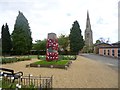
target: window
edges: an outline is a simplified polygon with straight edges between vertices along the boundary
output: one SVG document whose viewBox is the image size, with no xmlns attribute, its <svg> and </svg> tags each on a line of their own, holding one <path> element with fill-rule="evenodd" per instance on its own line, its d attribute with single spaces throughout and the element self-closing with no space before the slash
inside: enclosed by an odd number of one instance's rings
<svg viewBox="0 0 120 90">
<path fill-rule="evenodd" d="M 120 57 L 120 48 L 118 48 L 118 57 Z"/>
<path fill-rule="evenodd" d="M 114 49 L 112 49 L 112 56 L 114 56 Z"/>
<path fill-rule="evenodd" d="M 110 50 L 108 50 L 108 55 L 110 55 Z"/>
<path fill-rule="evenodd" d="M 106 55 L 106 50 L 104 50 L 104 55 Z"/>
</svg>

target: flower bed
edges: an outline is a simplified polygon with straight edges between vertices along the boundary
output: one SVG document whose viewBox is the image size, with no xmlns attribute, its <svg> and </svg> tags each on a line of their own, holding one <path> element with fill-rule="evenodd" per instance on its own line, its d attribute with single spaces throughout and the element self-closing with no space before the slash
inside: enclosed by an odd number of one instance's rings
<svg viewBox="0 0 120 90">
<path fill-rule="evenodd" d="M 59 59 L 62 60 L 76 60 L 76 55 L 59 55 Z"/>
<path fill-rule="evenodd" d="M 43 67 L 56 68 L 60 68 L 67 69 L 72 62 L 67 60 L 64 60 L 52 61 L 49 62 L 44 60 L 40 60 L 42 61 L 38 61 L 30 64 L 30 67 Z"/>
<path fill-rule="evenodd" d="M 57 60 L 76 60 L 76 55 L 59 55 L 59 59 Z M 44 55 L 38 55 L 38 59 L 42 60 L 46 60 L 46 56 Z"/>
</svg>

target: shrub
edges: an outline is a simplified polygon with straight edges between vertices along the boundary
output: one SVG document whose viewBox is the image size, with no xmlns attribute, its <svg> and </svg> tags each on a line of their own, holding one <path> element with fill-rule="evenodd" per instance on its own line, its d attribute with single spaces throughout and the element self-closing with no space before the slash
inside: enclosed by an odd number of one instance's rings
<svg viewBox="0 0 120 90">
<path fill-rule="evenodd" d="M 45 60 L 46 60 L 46 56 L 44 55 L 38 55 L 38 59 Z"/>
<path fill-rule="evenodd" d="M 27 57 L 22 57 L 18 58 L 2 58 L 2 62 L 0 62 L 2 64 L 11 63 L 19 61 L 31 60 L 31 58 Z"/>
</svg>

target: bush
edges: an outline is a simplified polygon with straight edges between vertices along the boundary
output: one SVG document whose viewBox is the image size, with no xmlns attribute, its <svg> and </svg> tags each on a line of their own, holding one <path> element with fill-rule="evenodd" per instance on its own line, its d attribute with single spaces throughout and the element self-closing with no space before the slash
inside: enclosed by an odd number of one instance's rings
<svg viewBox="0 0 120 90">
<path fill-rule="evenodd" d="M 15 62 L 20 61 L 31 60 L 31 58 L 27 57 L 21 57 L 19 58 L 2 58 L 2 62 L 0 62 L 0 64 L 12 63 Z"/>
<path fill-rule="evenodd" d="M 38 55 L 38 59 L 45 60 L 46 60 L 46 56 L 44 55 Z"/>
</svg>

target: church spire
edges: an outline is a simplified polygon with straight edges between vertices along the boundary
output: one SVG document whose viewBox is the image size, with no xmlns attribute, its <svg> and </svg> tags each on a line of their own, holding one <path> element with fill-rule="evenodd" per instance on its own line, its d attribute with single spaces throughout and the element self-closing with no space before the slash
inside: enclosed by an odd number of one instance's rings
<svg viewBox="0 0 120 90">
<path fill-rule="evenodd" d="M 87 20 L 89 20 L 89 13 L 87 9 Z"/>
<path fill-rule="evenodd" d="M 85 36 L 85 46 L 88 47 L 88 51 L 94 49 L 92 48 L 93 44 L 93 34 L 92 33 L 90 21 L 89 12 L 87 10 L 87 16 L 86 23 Z"/>
<path fill-rule="evenodd" d="M 89 17 L 89 13 L 87 9 L 87 17 L 86 24 L 86 28 L 90 28 L 91 30 L 90 18 Z"/>
</svg>

